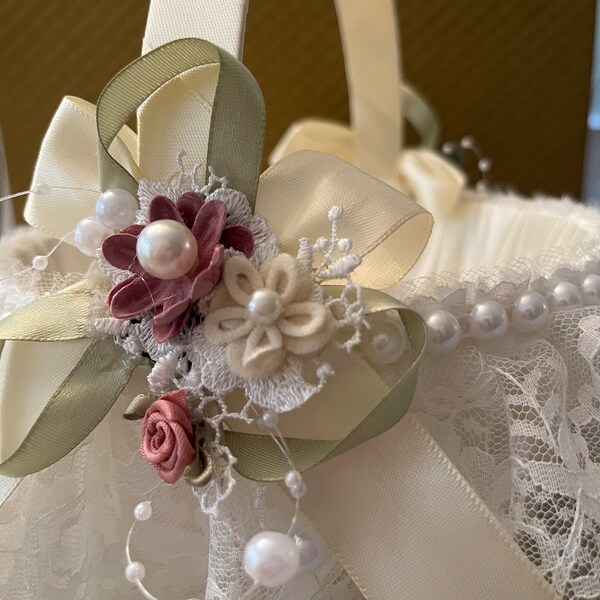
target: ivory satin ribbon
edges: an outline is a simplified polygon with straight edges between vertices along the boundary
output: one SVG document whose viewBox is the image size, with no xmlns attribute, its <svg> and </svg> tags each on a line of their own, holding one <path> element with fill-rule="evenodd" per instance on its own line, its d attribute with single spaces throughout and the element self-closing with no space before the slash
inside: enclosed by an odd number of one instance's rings
<svg viewBox="0 0 600 600">
<path fill-rule="evenodd" d="M 307 475 L 312 492 L 306 503 L 307 513 L 317 524 L 368 598 L 499 598 L 527 597 L 533 600 L 555 597 L 514 543 L 505 538 L 493 518 L 474 496 L 460 475 L 442 459 L 433 441 L 412 418 L 405 418 L 395 429 L 317 468 Z M 177 87 L 181 82 L 170 84 L 152 97 L 140 111 L 139 171 L 159 180 L 174 172 L 173 151 L 191 148 L 192 160 L 205 157 L 206 144 L 197 133 L 208 129 L 194 120 L 194 136 L 185 117 L 199 103 L 210 109 L 210 77 L 206 76 L 197 88 L 198 96 L 186 95 L 185 101 L 177 101 Z M 165 27 L 174 38 L 186 33 L 190 16 L 184 11 L 194 10 L 195 2 L 180 3 L 184 10 L 168 14 L 166 0 L 154 0 L 151 15 L 155 17 L 146 39 L 146 47 L 152 46 L 153 33 Z M 67 181 L 80 181 L 73 168 L 89 183 L 94 179 L 90 164 L 78 166 L 65 160 L 65 172 L 52 173 L 59 163 L 41 158 L 40 171 L 55 177 L 51 184 Z M 220 0 L 203 3 L 211 11 L 212 23 L 219 20 L 242 23 L 246 2 L 231 2 L 228 13 L 223 12 Z M 457 560 L 466 541 L 460 532 L 469 532 L 497 547 L 491 562 L 483 560 L 482 544 L 464 560 Z M 444 584 L 435 583 L 430 563 L 406 562 L 414 568 L 406 578 L 400 577 L 407 572 L 399 561 L 408 553 L 428 561 L 434 558 L 449 566 L 442 570 Z M 401 538 L 392 540 L 393 550 L 383 545 L 382 529 L 402 520 L 406 523 L 406 544 Z M 125 161 L 130 155 L 133 169 L 138 152 L 131 146 L 132 134 L 125 130 L 115 144 L 121 144 Z M 160 115 L 160 103 L 169 107 L 168 132 L 152 131 L 152 121 Z M 60 154 L 70 154 L 69 137 L 62 143 L 50 134 L 47 146 Z M 518 574 L 513 579 L 522 582 L 525 595 L 518 594 L 510 578 L 500 576 L 508 566 Z M 63 231 L 73 223 L 61 224 L 50 218 L 55 206 L 44 209 L 50 219 L 50 229 Z M 444 535 L 445 515 L 457 515 L 452 535 Z M 79 149 L 83 138 L 85 151 L 94 153 L 94 146 L 85 148 L 86 132 L 71 141 Z M 208 32 L 200 21 L 195 35 L 205 37 L 216 29 L 211 25 Z M 84 217 L 90 213 L 90 202 L 84 201 L 78 208 Z M 421 494 L 431 490 L 423 480 L 436 484 L 435 492 L 426 497 Z M 36 222 L 44 208 L 37 207 L 30 216 Z M 68 122 L 53 121 L 55 132 Z M 489 578 L 497 582 L 496 588 L 484 584 Z M 379 526 L 369 525 L 374 516 Z M 381 490 L 374 499 L 372 489 Z M 427 595 L 432 589 L 440 594 Z M 83 112 L 81 121 L 89 120 Z M 30 348 L 24 356 L 32 357 Z M 49 363 L 45 371 L 53 372 Z M 488 595 L 479 595 L 483 588 Z"/>
</svg>

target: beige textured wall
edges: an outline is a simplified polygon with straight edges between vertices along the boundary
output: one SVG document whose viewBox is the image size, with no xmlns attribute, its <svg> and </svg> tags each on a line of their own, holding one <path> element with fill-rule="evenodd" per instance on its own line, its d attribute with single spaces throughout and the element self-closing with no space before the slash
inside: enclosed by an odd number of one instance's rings
<svg viewBox="0 0 600 600">
<path fill-rule="evenodd" d="M 579 194 L 591 65 L 595 1 L 587 0 L 398 0 L 406 76 L 435 105 L 443 124 L 443 139 L 457 139 L 471 133 L 495 163 L 491 180 L 515 187 L 518 191 Z M 73 94 L 94 102 L 107 79 L 139 53 L 148 0 L 0 0 L 0 120 L 4 133 L 14 190 L 26 189 L 42 135 L 62 95 Z M 292 120 L 311 114 L 347 121 L 348 113 L 342 58 L 333 4 L 328 0 L 250 0 L 245 61 L 262 85 L 268 110 L 267 150 L 272 146 Z"/>
</svg>

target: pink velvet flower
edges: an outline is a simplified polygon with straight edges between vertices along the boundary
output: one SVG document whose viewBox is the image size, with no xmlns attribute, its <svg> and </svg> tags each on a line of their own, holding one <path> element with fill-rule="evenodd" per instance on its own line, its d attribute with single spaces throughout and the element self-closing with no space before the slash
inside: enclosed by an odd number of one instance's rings
<svg viewBox="0 0 600 600">
<path fill-rule="evenodd" d="M 142 433 L 141 452 L 144 457 L 157 471 L 160 477 L 167 483 L 172 484 L 178 480 L 187 466 L 192 463 L 196 455 L 194 435 L 190 412 L 187 404 L 185 391 L 177 390 L 164 395 L 152 403 L 146 412 L 142 426 Z"/>
<path fill-rule="evenodd" d="M 220 200 L 205 201 L 199 194 L 189 192 L 184 194 L 175 202 L 163 196 L 154 197 L 149 207 L 149 222 L 165 219 L 175 220 L 187 226 L 196 237 L 198 248 L 197 261 L 188 273 L 179 278 L 170 280 L 160 279 L 149 274 L 141 266 L 136 255 L 137 239 L 144 225 L 133 225 L 107 238 L 102 247 L 103 256 L 113 267 L 131 272 L 132 276 L 116 285 L 111 291 L 108 298 L 110 310 L 114 317 L 122 319 L 136 317 L 154 310 L 153 333 L 157 342 L 163 342 L 177 336 L 189 320 L 193 305 L 212 291 L 221 278 L 224 248 L 232 248 L 250 256 L 253 251 L 253 238 L 249 229 L 242 226 L 225 227 L 228 207 Z"/>
</svg>

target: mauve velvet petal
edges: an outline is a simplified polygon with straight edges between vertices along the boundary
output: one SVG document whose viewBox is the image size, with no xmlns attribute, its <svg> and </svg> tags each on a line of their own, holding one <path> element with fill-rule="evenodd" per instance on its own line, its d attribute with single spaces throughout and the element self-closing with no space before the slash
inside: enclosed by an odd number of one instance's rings
<svg viewBox="0 0 600 600">
<path fill-rule="evenodd" d="M 156 341 L 160 343 L 165 342 L 177 336 L 183 329 L 188 319 L 191 312 L 191 307 L 190 305 L 186 311 L 172 321 L 163 325 L 158 325 L 153 321 L 153 335 Z"/>
<path fill-rule="evenodd" d="M 127 233 L 120 233 L 108 237 L 104 242 L 102 246 L 102 253 L 104 257 L 113 267 L 138 274 L 143 273 L 136 256 L 136 247 L 137 237 Z"/>
<path fill-rule="evenodd" d="M 192 302 L 196 302 L 210 293 L 219 282 L 222 276 L 222 268 L 224 260 L 224 247 L 220 244 L 215 248 L 209 265 L 201 272 L 196 277 L 193 284 L 191 299 L 192 297 Z"/>
<path fill-rule="evenodd" d="M 252 233 L 247 227 L 241 226 L 232 226 L 223 230 L 220 240 L 220 243 L 226 248 L 232 248 L 243 253 L 250 259 L 254 249 L 254 242 Z"/>
<path fill-rule="evenodd" d="M 183 220 L 174 202 L 165 196 L 156 196 L 151 202 L 149 207 L 148 216 L 150 224 L 158 220 L 167 219 L 174 220 L 183 223 Z"/>
<path fill-rule="evenodd" d="M 189 297 L 185 297 L 180 300 L 172 304 L 170 303 L 164 305 L 161 311 L 157 312 L 154 318 L 154 323 L 157 325 L 165 325 L 171 322 L 182 314 L 189 306 L 191 302 Z"/>
<path fill-rule="evenodd" d="M 214 200 L 209 202 L 204 203 L 199 211 L 193 226 L 192 231 L 195 236 L 198 243 L 198 252 L 201 263 L 207 251 L 212 255 L 214 247 L 218 244 L 224 225 L 227 213 L 227 208 L 224 202 L 218 200 Z"/>
<path fill-rule="evenodd" d="M 114 296 L 129 285 L 133 283 L 138 277 L 135 275 L 128 278 L 115 285 L 110 291 L 108 295 L 108 302 L 110 308 Z"/>
<path fill-rule="evenodd" d="M 138 224 L 134 224 L 127 227 L 123 229 L 120 233 L 125 233 L 133 235 L 136 237 L 141 233 L 145 226 L 143 225 Z"/>
<path fill-rule="evenodd" d="M 177 199 L 176 204 L 185 224 L 191 229 L 195 221 L 197 215 L 204 202 L 204 200 L 202 196 L 194 192 L 186 192 Z"/>
<path fill-rule="evenodd" d="M 116 286 L 111 291 L 109 295 L 109 306 L 112 314 L 117 318 L 129 318 L 141 315 L 162 304 L 162 298 L 170 293 L 164 284 L 166 282 L 147 275 L 143 278 L 135 276 Z M 126 282 L 128 285 L 121 285 Z"/>
</svg>

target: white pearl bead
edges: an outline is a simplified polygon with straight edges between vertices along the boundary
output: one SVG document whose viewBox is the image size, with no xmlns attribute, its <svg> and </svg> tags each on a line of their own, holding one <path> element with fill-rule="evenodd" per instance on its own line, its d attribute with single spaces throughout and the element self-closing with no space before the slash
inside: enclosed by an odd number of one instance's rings
<svg viewBox="0 0 600 600">
<path fill-rule="evenodd" d="M 95 256 L 97 251 L 101 246 L 106 238 L 113 234 L 112 230 L 106 227 L 94 217 L 84 217 L 76 226 L 73 237 L 75 246 L 84 254 L 88 256 Z"/>
<path fill-rule="evenodd" d="M 492 161 L 488 158 L 483 158 L 478 161 L 478 168 L 482 173 L 486 173 L 490 171 L 492 166 Z"/>
<path fill-rule="evenodd" d="M 40 183 L 36 185 L 32 188 L 31 192 L 36 195 L 44 195 L 49 194 L 52 190 L 51 186 L 45 183 Z"/>
<path fill-rule="evenodd" d="M 96 214 L 100 222 L 110 229 L 122 229 L 133 224 L 138 207 L 138 203 L 135 197 L 128 191 L 121 189 L 109 189 L 100 195 L 96 204 Z"/>
<path fill-rule="evenodd" d="M 300 484 L 289 487 L 289 491 L 292 498 L 299 500 L 301 498 L 305 495 L 307 491 L 307 486 L 303 480 Z"/>
<path fill-rule="evenodd" d="M 268 408 L 259 418 L 255 419 L 254 423 L 257 428 L 261 431 L 265 432 L 277 426 L 279 418 L 278 414 L 274 411 Z"/>
<path fill-rule="evenodd" d="M 584 305 L 589 306 L 596 305 L 600 305 L 600 276 L 593 274 L 587 275 L 582 284 L 582 297 Z"/>
<path fill-rule="evenodd" d="M 286 473 L 284 480 L 285 485 L 289 488 L 300 485 L 303 481 L 302 475 L 298 471 L 294 469 Z"/>
<path fill-rule="evenodd" d="M 540 330 L 547 325 L 549 318 L 549 307 L 544 297 L 536 291 L 530 291 L 521 295 L 515 302 L 511 312 L 512 324 L 519 332 L 528 333 Z"/>
<path fill-rule="evenodd" d="M 144 501 L 136 505 L 134 509 L 134 516 L 136 520 L 141 521 L 145 521 L 149 519 L 152 515 L 152 507 L 150 501 Z"/>
<path fill-rule="evenodd" d="M 272 289 L 262 288 L 255 291 L 251 294 L 246 306 L 249 319 L 253 322 L 260 325 L 270 325 L 278 320 L 283 310 L 283 306 L 279 294 Z"/>
<path fill-rule="evenodd" d="M 137 257 L 142 267 L 151 275 L 164 280 L 176 279 L 186 274 L 194 265 L 198 256 L 198 249 L 196 239 L 189 228 L 175 220 L 163 219 L 151 223 L 144 228 L 138 237 L 136 247 Z"/>
<path fill-rule="evenodd" d="M 41 271 L 45 270 L 48 266 L 49 260 L 48 262 L 48 257 L 43 255 L 36 255 L 32 260 L 32 267 L 37 270 Z"/>
<path fill-rule="evenodd" d="M 445 155 L 449 155 L 453 153 L 455 149 L 455 145 L 451 142 L 445 142 L 442 146 L 442 153 Z"/>
<path fill-rule="evenodd" d="M 298 572 L 300 561 L 300 551 L 293 539 L 289 536 L 280 532 L 264 531 L 251 538 L 244 550 L 243 562 L 245 570 L 255 583 L 269 588 L 281 586 L 291 580 Z"/>
<path fill-rule="evenodd" d="M 582 302 L 580 293 L 575 285 L 569 282 L 564 281 L 558 283 L 555 287 L 552 293 L 553 303 L 553 308 L 556 310 L 567 310 L 580 307 Z"/>
<path fill-rule="evenodd" d="M 406 336 L 401 325 L 390 320 L 371 323 L 370 329 L 365 332 L 364 338 L 361 344 L 361 350 L 369 362 L 375 365 L 388 365 L 398 361 L 406 350 L 407 344 Z"/>
<path fill-rule="evenodd" d="M 470 331 L 472 336 L 477 340 L 484 341 L 498 338 L 506 333 L 508 326 L 508 317 L 506 312 L 500 304 L 493 300 L 484 300 L 474 306 L 471 312 L 470 319 Z"/>
<path fill-rule="evenodd" d="M 129 581 L 133 583 L 143 580 L 146 574 L 145 567 L 142 563 L 138 561 L 130 562 L 126 567 L 125 572 L 125 576 Z"/>
<path fill-rule="evenodd" d="M 300 552 L 300 557 L 299 572 L 314 572 L 323 562 L 327 551 L 326 544 L 318 533 L 313 530 L 305 530 L 299 535 L 295 536 L 295 540 Z"/>
<path fill-rule="evenodd" d="M 453 350 L 459 344 L 461 337 L 461 327 L 457 318 L 451 313 L 445 310 L 437 309 L 427 314 L 425 320 L 428 330 L 428 336 L 427 347 L 428 351 L 434 354 L 438 354 L 447 353 Z"/>
<path fill-rule="evenodd" d="M 473 137 L 471 136 L 465 136 L 461 139 L 460 144 L 463 149 L 472 149 L 475 145 L 475 141 Z"/>
</svg>

